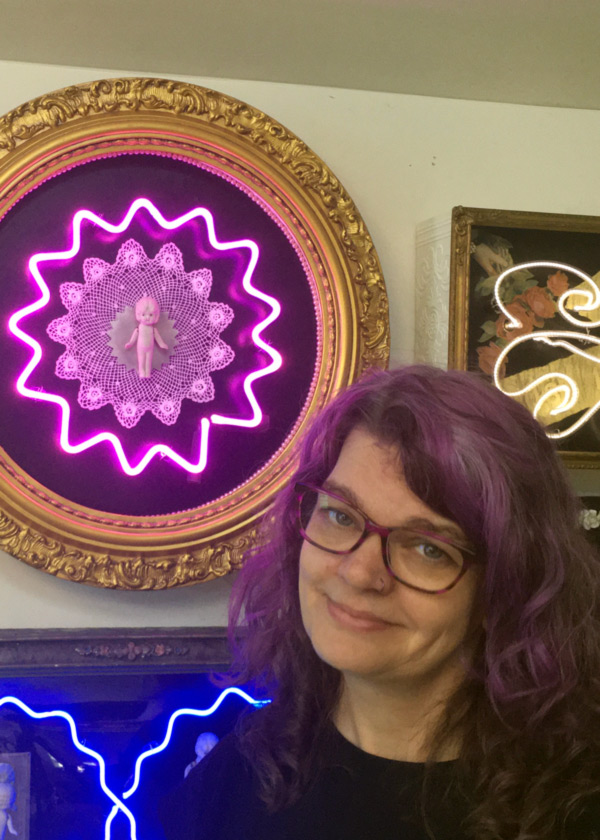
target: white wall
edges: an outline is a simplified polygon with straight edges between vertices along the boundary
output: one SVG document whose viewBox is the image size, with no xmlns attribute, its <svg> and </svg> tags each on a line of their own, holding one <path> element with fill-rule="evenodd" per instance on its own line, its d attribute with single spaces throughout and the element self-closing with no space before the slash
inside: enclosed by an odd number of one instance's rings
<svg viewBox="0 0 600 840">
<path fill-rule="evenodd" d="M 414 237 L 417 222 L 449 214 L 455 205 L 563 213 L 600 214 L 600 155 L 600 112 L 512 105 L 236 80 L 186 77 L 187 81 L 215 88 L 264 110 L 300 136 L 333 169 L 357 204 L 378 250 L 389 292 L 393 362 L 411 362 L 413 345 Z M 108 592 L 59 581 L 33 570 L 10 557 L 0 554 L 0 627 L 20 627 L 209 625 L 224 623 L 229 579 L 171 592 L 143 593 Z M 66 85 L 110 76 L 134 75 L 116 70 L 71 68 L 0 61 L 0 114 L 40 94 Z M 592 471 L 577 482 L 589 493 L 600 492 L 600 476 Z M 141 70 L 137 75 L 155 75 Z"/>
</svg>

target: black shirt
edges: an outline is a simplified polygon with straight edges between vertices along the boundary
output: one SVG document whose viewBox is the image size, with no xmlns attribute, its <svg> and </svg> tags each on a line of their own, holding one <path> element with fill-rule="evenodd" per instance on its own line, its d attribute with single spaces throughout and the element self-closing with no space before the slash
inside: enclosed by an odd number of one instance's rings
<svg viewBox="0 0 600 840">
<path fill-rule="evenodd" d="M 322 767 L 314 784 L 296 804 L 274 814 L 268 813 L 256 794 L 256 782 L 251 768 L 239 752 L 235 735 L 228 735 L 192 772 L 161 812 L 167 840 L 341 840 L 428 840 L 420 811 L 424 765 L 386 759 L 363 752 L 334 730 L 330 737 Z M 430 781 L 432 797 L 437 803 L 429 815 L 437 840 L 467 840 L 459 827 L 464 812 L 455 796 L 442 796 L 452 779 L 455 762 L 446 762 L 433 766 Z"/>
<path fill-rule="evenodd" d="M 179 789 L 162 808 L 162 819 L 167 840 L 431 840 L 424 825 L 421 793 L 425 771 L 425 764 L 390 760 L 363 752 L 334 730 L 327 745 L 322 768 L 313 785 L 297 803 L 277 813 L 269 814 L 256 794 L 256 782 L 252 769 L 239 752 L 236 735 L 230 734 L 192 771 Z M 466 816 L 466 805 L 457 792 L 453 783 L 457 762 L 449 761 L 433 765 L 427 783 L 427 819 L 435 840 L 468 840 L 460 825 Z M 594 805 L 568 834 L 568 840 L 600 840 L 600 800 L 594 799 Z"/>
</svg>

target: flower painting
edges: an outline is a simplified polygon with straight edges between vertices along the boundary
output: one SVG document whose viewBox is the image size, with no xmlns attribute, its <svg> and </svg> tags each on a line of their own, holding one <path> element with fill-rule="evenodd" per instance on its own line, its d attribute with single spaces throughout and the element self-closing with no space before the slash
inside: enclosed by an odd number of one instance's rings
<svg viewBox="0 0 600 840">
<path fill-rule="evenodd" d="M 455 307 L 450 329 L 450 365 L 478 371 L 491 379 L 500 390 L 524 404 L 545 428 L 549 437 L 556 439 L 571 465 L 600 466 L 600 218 L 455 208 L 453 219 L 453 256 L 451 296 Z"/>
<path fill-rule="evenodd" d="M 474 228 L 471 249 L 473 260 L 484 273 L 475 284 L 474 294 L 484 300 L 488 298 L 493 312 L 496 316 L 482 323 L 477 350 L 479 369 L 491 376 L 497 359 L 502 351 L 512 339 L 546 327 L 557 315 L 557 301 L 569 288 L 569 277 L 564 271 L 548 269 L 537 274 L 526 268 L 516 270 L 502 289 L 503 301 L 509 313 L 521 326 L 511 326 L 512 320 L 503 313 L 496 314 L 494 307 L 494 293 L 497 279 L 501 272 L 514 265 L 512 254 L 513 246 L 511 242 L 499 236 Z"/>
</svg>

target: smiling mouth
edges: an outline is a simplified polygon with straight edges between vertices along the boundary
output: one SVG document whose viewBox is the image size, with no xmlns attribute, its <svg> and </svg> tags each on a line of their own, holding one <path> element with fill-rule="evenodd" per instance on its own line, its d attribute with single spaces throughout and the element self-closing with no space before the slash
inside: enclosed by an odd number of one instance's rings
<svg viewBox="0 0 600 840">
<path fill-rule="evenodd" d="M 390 623 L 367 612 L 357 611 L 345 606 L 338 604 L 326 596 L 327 607 L 330 615 L 336 622 L 349 629 L 366 632 L 371 632 L 384 630 L 394 626 Z"/>
</svg>

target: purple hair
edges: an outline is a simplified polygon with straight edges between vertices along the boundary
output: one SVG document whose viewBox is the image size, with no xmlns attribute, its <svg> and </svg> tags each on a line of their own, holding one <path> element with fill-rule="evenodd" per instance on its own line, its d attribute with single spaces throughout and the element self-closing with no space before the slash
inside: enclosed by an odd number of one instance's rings
<svg viewBox="0 0 600 840">
<path fill-rule="evenodd" d="M 358 426 L 399 452 L 404 478 L 413 492 L 437 513 L 457 523 L 474 546 L 485 570 L 469 643 L 469 661 L 463 685 L 449 701 L 446 716 L 432 739 L 431 757 L 457 729 L 463 734 L 462 762 L 465 793 L 471 799 L 471 830 L 478 840 L 549 837 L 586 794 L 600 789 L 598 760 L 600 755 L 600 561 L 578 528 L 579 505 L 554 446 L 528 411 L 474 374 L 413 366 L 391 371 L 375 371 L 337 396 L 314 420 L 300 447 L 296 473 L 265 521 L 261 543 L 251 554 L 234 587 L 230 610 L 230 627 L 235 653 L 234 671 L 239 679 L 253 680 L 275 698 L 268 711 L 249 722 L 242 742 L 259 776 L 264 800 L 274 810 L 296 799 L 310 782 L 318 762 L 318 735 L 325 733 L 339 695 L 340 675 L 316 656 L 302 626 L 298 597 L 298 561 L 301 542 L 295 523 L 293 484 L 300 482 L 320 485 L 332 471 L 348 434 Z M 233 638 L 240 623 L 248 630 L 236 643 Z"/>
</svg>

